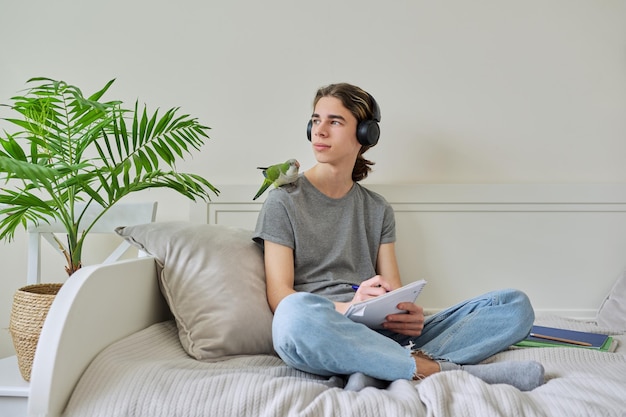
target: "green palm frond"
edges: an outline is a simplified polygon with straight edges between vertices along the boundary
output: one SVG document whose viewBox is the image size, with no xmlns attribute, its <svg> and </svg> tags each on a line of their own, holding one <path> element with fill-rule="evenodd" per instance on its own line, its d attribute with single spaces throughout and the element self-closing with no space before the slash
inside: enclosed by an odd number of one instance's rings
<svg viewBox="0 0 626 417">
<path fill-rule="evenodd" d="M 24 94 L 13 97 L 11 108 L 21 117 L 5 118 L 19 130 L 0 137 L 0 183 L 4 183 L 0 189 L 0 238 L 11 240 L 17 228 L 32 223 L 59 221 L 66 226 L 72 261 L 67 270 L 72 271 L 79 266 L 84 238 L 98 218 L 84 230 L 76 230 L 83 213 L 75 213 L 76 202 L 101 205 L 102 214 L 128 194 L 149 188 L 168 188 L 192 200 L 210 200 L 211 194 L 218 195 L 219 191 L 207 180 L 199 175 L 177 172 L 176 162 L 202 147 L 207 139 L 210 128 L 189 115 L 182 114 L 177 106 L 159 114 L 159 110 L 149 112 L 147 106 L 140 107 L 137 100 L 132 110 L 124 108 L 121 101 L 100 101 L 116 80 L 111 80 L 101 89 L 86 98 L 77 86 L 41 76 L 27 81 L 31 86 Z"/>
</svg>

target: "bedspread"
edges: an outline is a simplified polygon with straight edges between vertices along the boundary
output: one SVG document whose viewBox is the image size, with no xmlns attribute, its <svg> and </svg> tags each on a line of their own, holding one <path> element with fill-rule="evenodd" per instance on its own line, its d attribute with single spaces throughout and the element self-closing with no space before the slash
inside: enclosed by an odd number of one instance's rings
<svg viewBox="0 0 626 417">
<path fill-rule="evenodd" d="M 159 417 L 242 416 L 427 416 L 431 417 L 468 416 L 539 416 L 543 417 L 602 416 L 626 416 L 626 358 L 623 335 L 616 336 L 622 346 L 615 354 L 579 348 L 546 348 L 510 349 L 492 357 L 487 362 L 510 360 L 538 360 L 546 369 L 546 384 L 530 392 L 522 392 L 508 385 L 489 385 L 463 371 L 453 371 L 436 374 L 417 383 L 403 380 L 393 382 L 385 389 L 369 387 L 357 392 L 343 390 L 344 379 L 340 377 L 325 378 L 301 372 L 286 366 L 279 358 L 267 355 L 245 356 L 209 363 L 189 358 L 180 345 L 174 322 L 163 322 L 128 337 L 110 346 L 97 356 L 79 382 L 64 413 L 65 417 L 84 416 L 120 417 L 141 416 Z M 593 324 L 579 324 L 550 319 L 539 324 L 590 330 Z"/>
</svg>

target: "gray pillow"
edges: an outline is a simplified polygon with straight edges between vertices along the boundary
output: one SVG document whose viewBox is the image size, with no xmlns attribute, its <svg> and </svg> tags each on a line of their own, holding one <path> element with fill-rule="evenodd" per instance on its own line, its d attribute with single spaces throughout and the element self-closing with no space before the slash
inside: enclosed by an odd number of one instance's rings
<svg viewBox="0 0 626 417">
<path fill-rule="evenodd" d="M 133 245 L 155 257 L 157 261 L 162 292 L 176 320 L 180 340 L 183 347 L 190 356 L 200 360 L 214 360 L 238 355 L 255 354 L 274 354 L 271 332 L 272 314 L 267 302 L 262 250 L 251 240 L 253 231 L 222 226 L 179 222 L 163 222 L 116 228 L 115 232 Z"/>
<path fill-rule="evenodd" d="M 596 322 L 601 326 L 612 330 L 621 331 L 626 331 L 626 270 L 618 278 L 613 287 L 603 302 L 598 312 Z"/>
</svg>

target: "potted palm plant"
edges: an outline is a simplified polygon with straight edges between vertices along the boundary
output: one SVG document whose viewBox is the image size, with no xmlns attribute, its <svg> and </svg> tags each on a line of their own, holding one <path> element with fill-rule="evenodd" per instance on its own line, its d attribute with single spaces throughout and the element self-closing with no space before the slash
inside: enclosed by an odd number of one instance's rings
<svg viewBox="0 0 626 417">
<path fill-rule="evenodd" d="M 202 176 L 176 171 L 176 161 L 199 149 L 209 137 L 207 132 L 210 128 L 175 107 L 160 114 L 158 110 L 151 112 L 136 102 L 133 108 L 127 110 L 119 100 L 104 101 L 103 97 L 115 80 L 109 81 L 98 91 L 86 97 L 79 88 L 62 81 L 45 78 L 28 79 L 26 92 L 11 98 L 12 104 L 4 105 L 16 113 L 16 117 L 3 119 L 17 129 L 12 134 L 5 130 L 0 136 L 0 238 L 11 242 L 17 229 L 28 225 L 54 221 L 63 224 L 67 237 L 67 248 L 64 252 L 67 274 L 71 275 L 82 266 L 82 251 L 86 236 L 94 225 L 110 208 L 129 194 L 149 188 L 168 188 L 190 199 L 210 200 L 210 196 L 220 192 Z M 20 329 L 10 327 L 14 342 L 21 337 L 29 344 L 36 346 L 38 336 L 20 335 Z M 54 295 L 61 285 L 56 285 L 53 290 L 26 287 L 17 291 L 28 291 L 32 294 Z M 100 214 L 89 224 L 80 223 L 87 210 L 96 206 Z M 31 357 L 20 369 L 25 379 L 29 380 Z"/>
</svg>

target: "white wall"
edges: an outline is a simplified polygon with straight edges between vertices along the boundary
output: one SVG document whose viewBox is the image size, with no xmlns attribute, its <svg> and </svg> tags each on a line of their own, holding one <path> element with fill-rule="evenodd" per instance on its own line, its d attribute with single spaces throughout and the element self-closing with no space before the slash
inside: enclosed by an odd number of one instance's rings
<svg viewBox="0 0 626 417">
<path fill-rule="evenodd" d="M 117 79 L 108 97 L 165 108 L 179 105 L 212 128 L 211 139 L 202 152 L 179 167 L 201 174 L 217 184 L 242 184 L 260 181 L 255 167 L 297 156 L 306 170 L 313 162 L 304 131 L 316 87 L 332 82 L 349 81 L 372 92 L 383 110 L 381 144 L 367 154 L 377 163 L 370 183 L 503 183 L 626 182 L 626 0 L 435 1 L 403 0 L 388 1 L 358 0 L 303 2 L 285 0 L 251 1 L 147 0 L 94 2 L 75 0 L 44 0 L 16 1 L 0 0 L 0 102 L 4 103 L 34 75 L 63 79 L 91 93 L 113 77 Z M 23 282 L 25 271 L 25 240 L 19 235 L 16 244 L 1 244 L 0 329 L 7 326 L 11 295 Z M 183 202 L 169 193 L 150 193 L 148 197 L 160 200 L 159 221 L 187 216 L 178 209 Z M 10 354 L 7 332 L 0 330 L 0 357 Z"/>
</svg>

